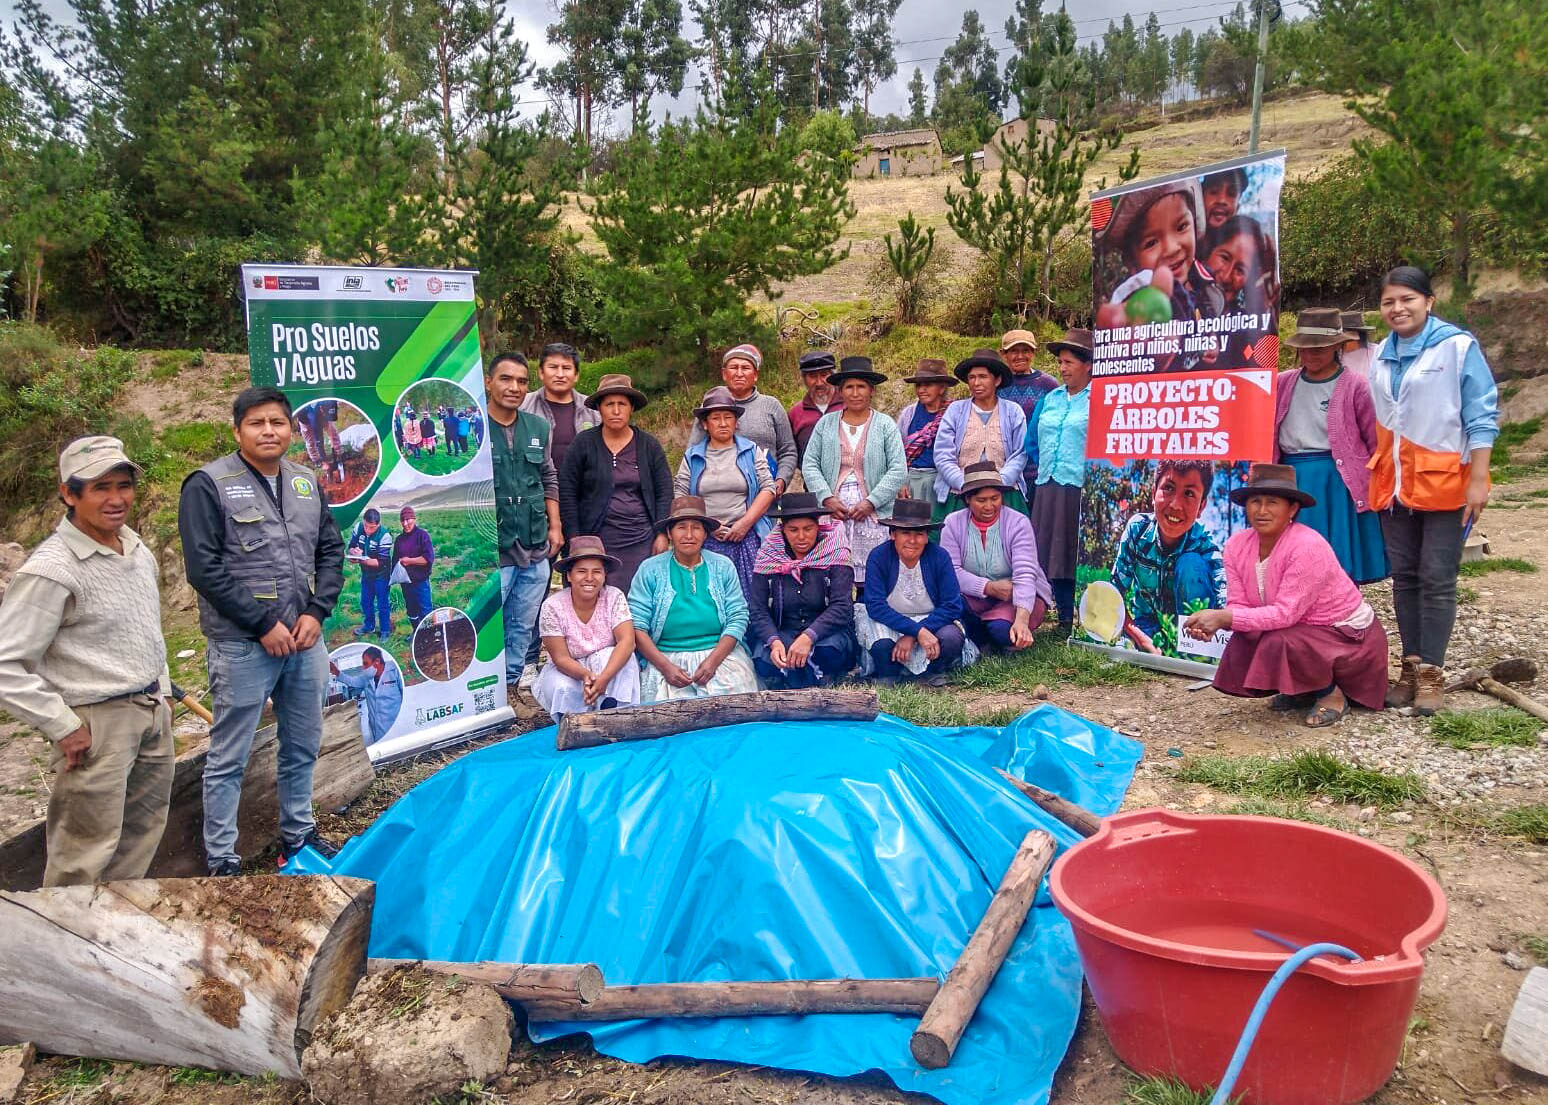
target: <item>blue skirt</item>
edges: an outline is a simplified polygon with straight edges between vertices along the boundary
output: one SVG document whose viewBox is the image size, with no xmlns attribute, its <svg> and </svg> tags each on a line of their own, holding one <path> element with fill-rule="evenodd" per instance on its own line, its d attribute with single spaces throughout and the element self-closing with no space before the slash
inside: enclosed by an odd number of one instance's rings
<svg viewBox="0 0 1548 1105">
<path fill-rule="evenodd" d="M 1297 518 L 1324 536 L 1332 547 L 1341 565 L 1355 583 L 1364 584 L 1384 579 L 1390 574 L 1379 515 L 1376 511 L 1358 512 L 1330 452 L 1284 454 L 1283 461 L 1295 468 L 1299 487 L 1317 499 L 1317 506 L 1301 509 Z"/>
</svg>

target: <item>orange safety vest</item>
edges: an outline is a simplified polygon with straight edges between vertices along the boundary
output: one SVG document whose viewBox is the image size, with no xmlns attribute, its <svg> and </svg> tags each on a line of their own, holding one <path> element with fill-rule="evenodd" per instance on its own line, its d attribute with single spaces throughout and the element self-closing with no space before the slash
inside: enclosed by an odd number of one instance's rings
<svg viewBox="0 0 1548 1105">
<path fill-rule="evenodd" d="M 1392 383 L 1396 362 L 1376 356 L 1370 369 L 1371 390 L 1377 423 L 1377 446 L 1368 464 L 1371 472 L 1369 501 L 1374 509 L 1385 509 L 1397 501 L 1415 510 L 1448 511 L 1465 507 L 1470 468 L 1466 433 L 1462 420 L 1461 380 L 1464 361 L 1477 339 L 1462 331 L 1421 350 L 1401 378 L 1394 398 Z"/>
</svg>

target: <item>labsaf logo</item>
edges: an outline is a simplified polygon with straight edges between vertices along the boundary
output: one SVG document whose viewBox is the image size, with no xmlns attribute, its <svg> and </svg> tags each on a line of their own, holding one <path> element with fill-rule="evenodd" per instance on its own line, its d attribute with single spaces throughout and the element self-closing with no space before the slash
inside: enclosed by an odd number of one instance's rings
<svg viewBox="0 0 1548 1105">
<path fill-rule="evenodd" d="M 436 721 L 461 714 L 465 705 L 460 702 L 417 708 L 415 722 L 416 726 L 422 726 L 430 722 Z"/>
</svg>

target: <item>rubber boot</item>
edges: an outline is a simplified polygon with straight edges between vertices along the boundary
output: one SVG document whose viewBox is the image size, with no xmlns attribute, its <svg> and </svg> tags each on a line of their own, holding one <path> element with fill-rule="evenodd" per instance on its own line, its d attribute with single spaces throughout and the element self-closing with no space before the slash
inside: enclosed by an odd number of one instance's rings
<svg viewBox="0 0 1548 1105">
<path fill-rule="evenodd" d="M 1439 665 L 1421 664 L 1418 671 L 1416 692 L 1413 702 L 1415 712 L 1423 716 L 1432 715 L 1442 708 L 1444 687 L 1444 670 Z"/>
<path fill-rule="evenodd" d="M 1414 702 L 1417 691 L 1417 681 L 1420 662 L 1418 656 L 1407 656 L 1402 659 L 1400 676 L 1397 682 L 1390 684 L 1385 699 L 1386 707 L 1396 709 L 1411 706 Z"/>
</svg>

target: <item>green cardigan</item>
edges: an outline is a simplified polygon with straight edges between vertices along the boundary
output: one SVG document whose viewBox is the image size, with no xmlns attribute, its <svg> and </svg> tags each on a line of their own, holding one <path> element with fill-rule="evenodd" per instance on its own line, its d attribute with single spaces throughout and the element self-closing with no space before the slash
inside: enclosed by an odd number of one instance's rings
<svg viewBox="0 0 1548 1105">
<path fill-rule="evenodd" d="M 895 420 L 882 412 L 874 411 L 867 439 L 864 464 L 868 500 L 873 504 L 880 516 L 889 517 L 895 498 L 907 480 L 907 460 L 903 441 Z M 824 414 L 813 429 L 801 466 L 805 487 L 821 502 L 834 495 L 840 460 L 839 441 L 841 410 Z"/>
</svg>

